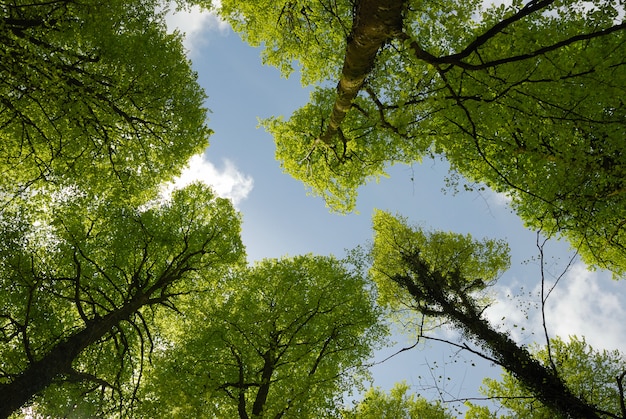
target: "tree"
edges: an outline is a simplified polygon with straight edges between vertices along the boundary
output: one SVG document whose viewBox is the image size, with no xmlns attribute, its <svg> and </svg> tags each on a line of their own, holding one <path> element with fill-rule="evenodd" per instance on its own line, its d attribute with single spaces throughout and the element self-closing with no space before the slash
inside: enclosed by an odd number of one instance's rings
<svg viewBox="0 0 626 419">
<path fill-rule="evenodd" d="M 427 233 L 420 229 L 411 227 L 403 220 L 379 211 L 374 220 L 375 239 L 372 247 L 373 273 L 376 282 L 387 288 L 395 288 L 395 292 L 406 296 L 402 299 L 390 299 L 385 302 L 393 308 L 410 301 L 410 307 L 416 315 L 448 322 L 459 328 L 470 343 L 455 344 L 461 349 L 469 351 L 501 366 L 517 380 L 523 388 L 553 412 L 568 418 L 601 418 L 606 412 L 593 404 L 589 394 L 575 393 L 558 369 L 552 364 L 545 364 L 531 354 L 528 349 L 515 343 L 506 332 L 496 330 L 483 315 L 487 304 L 486 297 L 480 293 L 488 283 L 493 282 L 508 265 L 508 255 L 501 255 L 506 248 L 493 241 L 476 242 L 467 237 L 449 233 Z M 471 342 L 475 343 L 483 349 L 472 348 Z M 420 337 L 425 335 L 419 330 Z"/>
<path fill-rule="evenodd" d="M 174 193 L 170 201 L 137 208 L 107 199 L 97 201 L 87 194 L 68 191 L 42 207 L 37 201 L 22 205 L 13 213 L 3 212 L 1 222 L 3 240 L 0 249 L 0 308 L 0 417 L 4 418 L 30 402 L 39 413 L 65 417 L 77 408 L 79 416 L 99 416 L 132 407 L 141 380 L 146 357 L 153 349 L 154 319 L 166 308 L 175 309 L 177 296 L 211 288 L 229 266 L 240 261 L 243 255 L 239 232 L 240 219 L 228 200 L 218 198 L 206 187 L 196 184 Z"/>
<path fill-rule="evenodd" d="M 0 138 L 0 172 L 2 176 L 2 203 L 29 188 L 50 184 L 77 186 L 96 195 L 122 190 L 126 199 L 148 195 L 161 182 L 174 176 L 193 154 L 201 153 L 208 144 L 209 129 L 205 126 L 206 110 L 202 107 L 205 96 L 185 55 L 180 36 L 167 34 L 162 13 L 156 14 L 155 9 L 161 2 L 157 0 L 116 1 L 33 1 L 18 0 L 3 3 L 0 9 L 0 41 L 3 46 L 0 56 Z"/>
<path fill-rule="evenodd" d="M 450 419 L 454 417 L 439 403 L 432 403 L 421 397 L 411 394 L 407 394 L 409 387 L 406 383 L 396 383 L 389 393 L 384 392 L 379 388 L 370 388 L 365 394 L 362 400 L 357 403 L 353 409 L 343 412 L 342 418 L 347 419 Z"/>
<path fill-rule="evenodd" d="M 210 131 L 205 125 L 204 95 L 184 53 L 180 35 L 166 34 L 161 0 L 113 1 L 15 1 L 0 5 L 0 75 L 0 172 L 3 178 L 0 187 L 0 281 L 3 291 L 0 302 L 0 417 L 5 417 L 29 402 L 41 414 L 95 416 L 117 409 L 118 414 L 133 405 L 146 355 L 152 350 L 155 318 L 167 307 L 173 308 L 178 295 L 209 288 L 213 275 L 218 275 L 224 267 L 240 261 L 243 251 L 239 236 L 240 219 L 227 201 L 216 198 L 209 189 L 196 185 L 176 193 L 169 201 L 155 200 L 159 185 L 175 176 L 191 156 L 205 149 Z"/>
<path fill-rule="evenodd" d="M 554 364 L 568 386 L 574 393 L 583 395 L 592 404 L 604 412 L 604 417 L 622 418 L 626 417 L 626 409 L 624 405 L 624 378 L 626 374 L 626 360 L 620 351 L 596 351 L 583 339 L 573 336 L 566 342 L 559 338 L 552 339 L 549 353 L 547 347 L 533 349 L 534 355 L 545 365 Z M 548 409 L 531 393 L 526 389 L 509 372 L 504 372 L 501 381 L 485 378 L 482 390 L 486 397 L 493 399 L 510 413 L 497 416 L 501 418 L 554 418 L 554 413 Z M 466 417 L 475 419 L 496 417 L 495 413 L 490 412 L 485 406 L 481 407 L 468 403 L 470 408 Z"/>
<path fill-rule="evenodd" d="M 276 139 L 277 156 L 286 172 L 308 184 L 314 194 L 322 195 L 333 209 L 346 212 L 353 208 L 359 186 L 384 174 L 385 167 L 397 163 L 412 163 L 434 154 L 445 156 L 456 174 L 511 196 L 516 211 L 531 227 L 562 232 L 588 263 L 622 272 L 626 267 L 625 196 L 623 182 L 626 164 L 622 142 L 626 129 L 626 112 L 622 98 L 626 85 L 623 57 L 626 53 L 622 3 L 614 1 L 568 2 L 557 0 L 512 1 L 510 5 L 483 6 L 485 2 L 452 0 L 431 4 L 413 0 L 291 1 L 272 2 L 263 0 L 245 3 L 223 0 L 220 12 L 251 45 L 264 45 L 263 59 L 290 74 L 294 60 L 300 64 L 304 83 L 316 85 L 309 102 L 287 119 L 271 118 L 263 123 Z"/>
<path fill-rule="evenodd" d="M 250 267 L 233 270 L 224 284 L 222 304 L 211 304 L 206 298 L 185 314 L 182 327 L 177 326 L 164 340 L 161 351 L 156 352 L 148 384 L 144 396 L 143 414 L 147 417 L 237 417 L 242 418 L 325 417 L 334 412 L 343 392 L 351 390 L 365 371 L 363 363 L 386 334 L 386 328 L 381 324 L 372 293 L 363 277 L 332 257 L 306 255 L 290 258 L 264 260 Z"/>
</svg>

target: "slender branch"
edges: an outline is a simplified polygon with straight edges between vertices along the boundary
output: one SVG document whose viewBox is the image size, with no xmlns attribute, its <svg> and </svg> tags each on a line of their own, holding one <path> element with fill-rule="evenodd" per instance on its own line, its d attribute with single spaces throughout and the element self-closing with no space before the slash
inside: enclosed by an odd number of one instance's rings
<svg viewBox="0 0 626 419">
<path fill-rule="evenodd" d="M 557 373 L 557 368 L 554 362 L 552 355 L 551 342 L 547 328 L 547 325 L 545 313 L 546 304 L 548 296 L 546 296 L 545 289 L 545 285 L 544 248 L 547 238 L 540 244 L 540 231 L 537 231 L 536 236 L 536 245 L 538 249 L 540 261 L 541 293 L 541 309 L 542 323 L 544 334 L 546 341 L 546 350 L 548 354 L 548 359 L 551 367 L 554 372 Z"/>
<path fill-rule="evenodd" d="M 528 3 L 515 14 L 507 18 L 500 21 L 479 36 L 462 51 L 458 53 L 444 57 L 439 58 L 440 62 L 451 62 L 455 63 L 475 52 L 483 45 L 513 23 L 521 20 L 529 15 L 549 6 L 551 4 L 556 0 L 543 0 L 541 1 L 533 0 Z"/>
<path fill-rule="evenodd" d="M 439 68 L 444 64 L 458 67 L 468 70 L 482 70 L 529 59 L 552 52 L 578 42 L 587 41 L 614 33 L 626 29 L 626 21 L 594 32 L 578 34 L 549 45 L 521 54 L 476 64 L 468 63 L 462 60 L 473 53 L 477 53 L 478 49 L 513 23 L 553 3 L 555 0 L 544 0 L 542 1 L 533 1 L 529 3 L 517 13 L 499 22 L 482 34 L 460 52 L 445 56 L 438 57 L 425 50 L 408 34 L 403 32 L 397 36 L 400 41 L 407 42 L 416 58 L 427 62 Z M 447 72 L 450 67 L 442 71 Z"/>
<path fill-rule="evenodd" d="M 459 61 L 452 64 L 469 70 L 480 70 L 495 67 L 503 64 L 507 64 L 521 61 L 536 57 L 559 49 L 577 42 L 588 40 L 608 35 L 614 32 L 626 29 L 626 23 L 622 23 L 596 32 L 576 35 L 551 45 L 543 47 L 525 54 L 495 60 L 481 64 L 471 64 Z"/>
<path fill-rule="evenodd" d="M 403 352 L 408 351 L 416 347 L 419 343 L 420 337 L 425 337 L 420 335 L 414 344 L 411 345 L 407 347 L 404 347 L 380 361 L 374 362 L 370 364 L 366 365 L 369 367 L 374 366 L 381 364 L 398 355 Z"/>
<path fill-rule="evenodd" d="M 395 281 L 406 289 L 417 302 L 425 300 L 432 304 L 436 304 L 444 315 L 461 327 L 467 335 L 479 342 L 490 351 L 496 364 L 500 365 L 512 374 L 532 392 L 539 400 L 552 409 L 569 417 L 585 419 L 600 418 L 599 410 L 573 394 L 559 376 L 552 370 L 547 368 L 530 354 L 527 349 L 516 344 L 507 334 L 497 331 L 480 315 L 481 311 L 470 298 L 464 299 L 459 298 L 456 284 L 462 279 L 457 272 L 447 273 L 432 269 L 420 256 L 419 251 L 402 255 L 403 259 L 411 273 L 394 277 Z"/>
</svg>

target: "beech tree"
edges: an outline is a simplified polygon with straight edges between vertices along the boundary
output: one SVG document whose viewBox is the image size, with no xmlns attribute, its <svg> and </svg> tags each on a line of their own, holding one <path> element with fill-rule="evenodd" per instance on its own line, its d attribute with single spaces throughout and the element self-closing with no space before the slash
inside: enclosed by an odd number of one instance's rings
<svg viewBox="0 0 626 419">
<path fill-rule="evenodd" d="M 139 411 L 145 416 L 190 417 L 271 418 L 328 417 L 337 411 L 343 393 L 358 385 L 366 370 L 363 364 L 386 335 L 386 329 L 381 322 L 371 289 L 363 277 L 335 258 L 307 255 L 290 258 L 264 260 L 252 266 L 233 270 L 228 276 L 221 291 L 222 303 L 216 304 L 206 297 L 194 302 L 193 307 L 186 310 L 183 318 L 173 319 L 170 323 L 175 324 L 163 338 L 162 350 L 156 352 Z"/>
<path fill-rule="evenodd" d="M 147 209 L 124 206 L 109 200 L 95 201 L 87 195 L 74 194 L 58 197 L 58 201 L 39 211 L 34 208 L 2 216 L 1 272 L 0 323 L 0 417 L 5 417 L 28 403 L 35 402 L 36 411 L 55 416 L 67 416 L 77 405 L 106 410 L 127 408 L 133 404 L 146 356 L 153 348 L 152 333 L 154 318 L 162 308 L 175 308 L 175 296 L 210 288 L 229 266 L 241 260 L 243 251 L 239 236 L 239 217 L 228 200 L 215 197 L 209 189 L 199 184 L 174 193 L 170 201 Z M 83 416 L 102 414 L 97 411 L 78 412 Z"/>
<path fill-rule="evenodd" d="M 6 200 L 32 186 L 40 187 L 44 184 L 76 185 L 95 194 L 111 193 L 122 188 L 126 199 L 138 197 L 154 191 L 153 187 L 177 174 L 190 157 L 206 149 L 210 132 L 206 125 L 205 94 L 198 84 L 183 49 L 180 36 L 167 34 L 162 13 L 156 13 L 155 8 L 162 3 L 158 0 L 114 1 L 37 1 L 15 0 L 0 5 L 0 41 L 3 46 L 0 56 L 0 171 L 2 179 L 2 201 Z"/>
<path fill-rule="evenodd" d="M 476 0 L 429 3 L 413 0 L 253 1 L 244 3 L 222 0 L 220 12 L 250 45 L 263 46 L 263 60 L 280 68 L 287 75 L 293 71 L 293 62 L 298 62 L 304 84 L 315 85 L 310 101 L 286 120 L 277 116 L 262 123 L 275 139 L 278 157 L 285 171 L 304 182 L 314 194 L 322 195 L 333 210 L 348 211 L 354 207 L 358 186 L 382 175 L 390 164 L 419 162 L 424 156 L 443 155 L 452 167 L 452 180 L 482 183 L 511 197 L 516 212 L 532 227 L 559 230 L 580 251 L 586 262 L 621 273 L 626 267 L 625 253 L 624 154 L 626 73 L 622 56 L 626 56 L 624 5 L 617 1 L 514 0 L 502 5 Z"/>
<path fill-rule="evenodd" d="M 404 219 L 394 217 L 387 213 L 379 212 L 374 217 L 375 237 L 371 252 L 373 261 L 372 270 L 375 281 L 391 293 L 405 297 L 382 300 L 393 309 L 409 307 L 414 315 L 422 317 L 422 325 L 431 320 L 451 323 L 461 331 L 465 341 L 455 345 L 459 348 L 474 353 L 504 368 L 526 392 L 555 414 L 569 418 L 621 417 L 608 414 L 592 395 L 577 390 L 554 363 L 544 363 L 523 346 L 518 345 L 508 334 L 493 327 L 483 314 L 488 302 L 487 297 L 481 293 L 489 283 L 493 283 L 508 265 L 508 255 L 502 255 L 504 248 L 495 241 L 474 241 L 468 236 L 463 236 L 452 233 L 428 232 L 409 226 Z M 621 398 L 613 403 L 618 404 L 623 398 L 623 392 L 619 392 Z M 424 336 L 423 331 L 418 330 L 418 335 Z"/>
</svg>

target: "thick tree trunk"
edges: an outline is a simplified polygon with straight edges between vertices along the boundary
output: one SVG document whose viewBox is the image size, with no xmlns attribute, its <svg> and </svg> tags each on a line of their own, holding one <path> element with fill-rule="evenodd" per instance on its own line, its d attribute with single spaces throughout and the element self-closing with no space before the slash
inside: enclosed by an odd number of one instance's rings
<svg viewBox="0 0 626 419">
<path fill-rule="evenodd" d="M 261 418 L 262 416 L 269 392 L 271 383 L 271 379 L 275 369 L 275 364 L 276 360 L 274 356 L 274 351 L 271 347 L 264 355 L 264 363 L 262 372 L 261 383 L 254 402 L 252 410 L 252 418 Z"/>
<path fill-rule="evenodd" d="M 425 301 L 437 307 L 437 311 L 432 310 L 430 314 L 445 316 L 453 321 L 491 352 L 493 360 L 509 372 L 533 393 L 535 397 L 551 409 L 569 418 L 589 419 L 600 418 L 598 412 L 589 404 L 572 394 L 556 372 L 541 364 L 525 349 L 519 346 L 505 334 L 494 330 L 475 305 L 469 296 L 464 295 L 464 290 L 453 288 L 447 280 L 447 276 L 429 270 L 419 259 L 419 255 L 405 259 L 418 279 L 419 285 L 412 278 L 405 276 L 396 277 L 395 281 L 409 292 L 418 303 Z"/>
<path fill-rule="evenodd" d="M 150 300 L 146 294 L 140 294 L 119 309 L 89 323 L 80 331 L 70 336 L 62 342 L 56 345 L 42 358 L 32 363 L 10 383 L 0 385 L 0 418 L 6 418 L 25 404 L 35 395 L 49 386 L 57 377 L 70 372 L 73 361 L 86 348 L 95 343 L 108 333 L 121 322 L 128 319 L 138 310 Z"/>
<path fill-rule="evenodd" d="M 337 86 L 337 95 L 326 132 L 318 139 L 326 144 L 331 144 L 332 137 L 337 134 L 340 126 L 367 77 L 373 68 L 376 56 L 379 50 L 386 42 L 399 34 L 402 29 L 402 16 L 406 0 L 360 0 L 353 21 L 352 32 L 348 39 L 341 77 Z"/>
<path fill-rule="evenodd" d="M 477 339 L 487 347 L 501 366 L 509 372 L 535 395 L 537 399 L 555 411 L 561 413 L 570 418 L 591 419 L 600 417 L 593 407 L 571 393 L 556 372 L 543 365 L 538 361 L 525 349 L 519 346 L 505 334 L 494 330 L 485 319 L 479 317 L 478 313 L 471 313 L 467 314 L 455 309 L 448 307 L 454 320 L 459 323 Z"/>
</svg>

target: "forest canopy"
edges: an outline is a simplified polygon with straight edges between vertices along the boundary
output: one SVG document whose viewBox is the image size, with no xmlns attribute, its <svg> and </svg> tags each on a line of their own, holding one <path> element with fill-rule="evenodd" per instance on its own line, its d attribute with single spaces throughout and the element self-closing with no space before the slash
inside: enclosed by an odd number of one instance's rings
<svg viewBox="0 0 626 419">
<path fill-rule="evenodd" d="M 388 390 L 367 386 L 376 349 L 389 345 L 391 324 L 417 341 L 391 357 L 431 340 L 503 368 L 501 379 L 485 378 L 480 402 L 464 399 L 466 418 L 523 417 L 626 418 L 624 352 L 596 350 L 582 337 L 551 336 L 546 325 L 546 300 L 564 273 L 547 289 L 543 250 L 538 241 L 540 294 L 537 303 L 545 336 L 528 346 L 485 314 L 499 296 L 493 289 L 512 265 L 508 241 L 411 224 L 408 217 L 379 209 L 373 213 L 371 240 L 342 257 L 307 254 L 248 260 L 241 233 L 244 215 L 200 181 L 164 192 L 193 156 L 205 151 L 212 131 L 207 121 L 206 95 L 183 45 L 183 34 L 167 29 L 164 16 L 174 7 L 202 6 L 216 13 L 285 76 L 298 72 L 311 98 L 288 118 L 276 115 L 260 122 L 273 137 L 281 169 L 324 198 L 333 212 L 349 213 L 355 208 L 358 188 L 383 176 L 393 164 L 411 164 L 432 157 L 447 161 L 449 189 L 489 189 L 510 199 L 512 209 L 538 237 L 565 237 L 590 268 L 607 268 L 619 279 L 626 270 L 625 136 L 626 132 L 625 9 L 622 1 L 513 0 L 504 4 L 454 0 L 430 4 L 415 0 L 216 1 L 194 0 L 71 1 L 0 0 L 0 339 L 0 417 L 176 417 L 303 418 L 454 417 L 441 391 L 435 400 L 414 393 L 415 387 L 400 382 Z M 264 247 L 281 238 L 280 222 L 262 239 Z"/>
<path fill-rule="evenodd" d="M 510 197 L 517 214 L 532 228 L 564 235 L 591 265 L 613 270 L 619 275 L 626 268 L 624 224 L 625 215 L 623 139 L 626 135 L 623 99 L 626 83 L 623 3 L 610 1 L 576 2 L 549 0 L 488 5 L 480 1 L 448 1 L 431 5 L 420 1 L 385 1 L 248 2 L 245 6 L 225 0 L 217 10 L 249 44 L 262 47 L 264 61 L 280 68 L 286 75 L 293 71 L 293 62 L 300 64 L 303 83 L 314 86 L 310 101 L 287 118 L 272 117 L 262 123 L 275 138 L 277 158 L 286 172 L 305 183 L 313 194 L 322 196 L 333 210 L 344 212 L 354 209 L 358 187 L 383 175 L 390 164 L 419 162 L 426 156 L 443 156 L 451 166 L 450 182 L 470 188 L 483 184 Z"/>
</svg>

